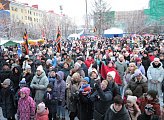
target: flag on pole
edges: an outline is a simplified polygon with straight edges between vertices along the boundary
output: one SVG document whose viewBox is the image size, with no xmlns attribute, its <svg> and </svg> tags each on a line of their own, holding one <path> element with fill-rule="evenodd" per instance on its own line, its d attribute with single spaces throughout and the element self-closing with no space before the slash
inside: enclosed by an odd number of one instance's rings
<svg viewBox="0 0 164 120">
<path fill-rule="evenodd" d="M 23 39 L 25 42 L 25 46 L 24 46 L 26 51 L 26 55 L 30 54 L 29 53 L 29 51 L 28 46 L 29 48 L 28 41 L 28 36 L 26 28 L 24 34 Z"/>
<path fill-rule="evenodd" d="M 17 53 L 19 57 L 20 59 L 22 55 L 22 51 L 21 46 L 22 45 L 18 44 L 18 48 Z"/>
<path fill-rule="evenodd" d="M 56 41 L 57 51 L 58 52 L 60 53 L 61 51 L 61 45 L 60 38 L 61 40 L 61 35 L 59 27 L 58 28 Z"/>
</svg>

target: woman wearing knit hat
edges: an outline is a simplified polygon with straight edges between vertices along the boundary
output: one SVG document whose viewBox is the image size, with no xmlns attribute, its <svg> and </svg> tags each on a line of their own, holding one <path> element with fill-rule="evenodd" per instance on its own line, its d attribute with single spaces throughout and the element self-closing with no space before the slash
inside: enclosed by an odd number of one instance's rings
<svg viewBox="0 0 164 120">
<path fill-rule="evenodd" d="M 137 118 L 141 113 L 141 112 L 136 102 L 137 102 L 137 97 L 135 96 L 130 96 L 130 94 L 127 98 L 126 108 L 127 108 L 129 115 L 131 119 L 132 120 L 137 120 Z"/>
</svg>

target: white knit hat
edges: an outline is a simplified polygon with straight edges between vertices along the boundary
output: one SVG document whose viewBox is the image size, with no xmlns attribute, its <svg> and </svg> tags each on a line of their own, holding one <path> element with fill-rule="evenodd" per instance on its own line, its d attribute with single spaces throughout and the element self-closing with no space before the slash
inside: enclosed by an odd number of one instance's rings
<svg viewBox="0 0 164 120">
<path fill-rule="evenodd" d="M 37 113 L 41 113 L 45 111 L 45 107 L 46 108 L 44 103 L 42 102 L 38 104 L 37 109 Z"/>
<path fill-rule="evenodd" d="M 81 64 L 77 62 L 73 65 L 76 66 L 81 67 Z"/>
<path fill-rule="evenodd" d="M 92 68 L 92 72 L 95 72 L 98 76 L 98 73 L 96 69 L 94 68 Z"/>
<path fill-rule="evenodd" d="M 37 67 L 37 71 L 38 70 L 42 72 L 44 71 L 42 65 L 41 65 Z"/>
<path fill-rule="evenodd" d="M 28 70 L 26 69 L 31 69 L 31 66 L 30 65 L 26 65 L 25 69 Z"/>
<path fill-rule="evenodd" d="M 106 74 L 109 75 L 114 79 L 115 79 L 116 72 L 115 71 L 111 71 Z"/>
<path fill-rule="evenodd" d="M 128 95 L 127 100 L 128 101 L 133 102 L 131 103 L 136 103 L 137 101 L 137 97 L 136 96 L 132 96 Z"/>
</svg>

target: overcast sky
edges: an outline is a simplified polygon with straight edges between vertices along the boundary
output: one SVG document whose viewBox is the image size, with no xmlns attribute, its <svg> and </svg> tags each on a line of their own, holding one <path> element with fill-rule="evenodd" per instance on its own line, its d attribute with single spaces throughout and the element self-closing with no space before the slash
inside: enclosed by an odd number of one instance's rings
<svg viewBox="0 0 164 120">
<path fill-rule="evenodd" d="M 60 9 L 59 6 L 62 5 L 63 7 L 63 13 L 66 14 L 74 19 L 77 24 L 81 24 L 85 21 L 83 20 L 85 13 L 85 0 L 16 0 L 24 3 L 29 3 L 30 5 L 34 4 L 38 4 L 39 5 L 39 9 L 48 10 L 54 10 L 54 12 L 59 13 L 60 13 Z M 122 11 L 137 10 L 141 9 L 148 8 L 148 4 L 149 0 L 107 0 L 110 4 L 112 8 L 112 10 L 117 11 Z M 90 11 L 92 6 L 91 4 L 92 4 L 94 0 L 88 0 L 88 11 Z"/>
</svg>

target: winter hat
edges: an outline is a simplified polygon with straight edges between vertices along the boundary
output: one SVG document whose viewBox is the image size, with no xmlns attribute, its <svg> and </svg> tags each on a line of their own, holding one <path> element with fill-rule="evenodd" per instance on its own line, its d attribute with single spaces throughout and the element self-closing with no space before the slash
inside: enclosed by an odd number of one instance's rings
<svg viewBox="0 0 164 120">
<path fill-rule="evenodd" d="M 26 86 L 26 82 L 25 78 L 21 78 L 23 79 L 19 82 L 19 86 L 21 87 Z"/>
<path fill-rule="evenodd" d="M 45 103 L 42 102 L 38 104 L 37 109 L 37 113 L 41 113 L 44 112 L 46 107 L 45 108 Z"/>
<path fill-rule="evenodd" d="M 94 68 L 92 68 L 92 72 L 90 73 L 95 72 L 98 76 L 98 73 L 96 69 Z"/>
<path fill-rule="evenodd" d="M 156 61 L 160 62 L 160 59 L 158 58 L 154 58 L 154 61 Z"/>
<path fill-rule="evenodd" d="M 136 69 L 134 73 L 134 77 L 137 77 L 138 75 L 142 75 L 141 71 L 138 69 Z"/>
<path fill-rule="evenodd" d="M 88 92 L 86 91 L 91 92 L 91 89 L 90 84 L 83 84 L 80 89 L 81 92 Z"/>
<path fill-rule="evenodd" d="M 75 66 L 81 67 L 81 63 L 80 65 L 77 61 L 74 65 Z"/>
<path fill-rule="evenodd" d="M 47 63 L 52 64 L 52 60 L 51 59 L 47 59 L 46 63 L 49 64 Z"/>
<path fill-rule="evenodd" d="M 43 72 L 44 71 L 42 65 L 41 65 L 37 67 L 37 70 Z"/>
<path fill-rule="evenodd" d="M 132 91 L 129 89 L 125 91 L 125 96 L 129 95 L 133 95 Z"/>
<path fill-rule="evenodd" d="M 157 91 L 153 90 L 149 90 L 147 93 L 147 95 L 149 95 L 154 99 L 158 98 L 157 97 Z"/>
<path fill-rule="evenodd" d="M 111 71 L 107 73 L 107 76 L 111 76 L 114 80 L 115 78 L 116 72 L 115 71 Z"/>
<path fill-rule="evenodd" d="M 134 60 L 137 62 L 141 62 L 142 61 L 141 58 L 138 57 Z"/>
<path fill-rule="evenodd" d="M 84 77 L 84 80 L 88 82 L 89 84 L 90 80 L 89 77 Z"/>
<path fill-rule="evenodd" d="M 26 65 L 25 69 L 28 70 L 26 69 L 31 69 L 31 66 L 30 65 Z"/>
<path fill-rule="evenodd" d="M 29 55 L 25 55 L 25 58 L 28 59 L 29 59 Z"/>
<path fill-rule="evenodd" d="M 128 101 L 133 102 L 131 103 L 136 103 L 137 101 L 137 97 L 136 96 L 132 96 L 128 95 L 127 100 Z"/>
<path fill-rule="evenodd" d="M 4 85 L 8 85 L 8 87 L 11 83 L 11 80 L 8 78 L 4 80 L 3 83 L 0 84 Z"/>
<path fill-rule="evenodd" d="M 119 54 L 118 58 L 120 59 L 121 57 L 125 57 L 121 54 Z"/>
</svg>

